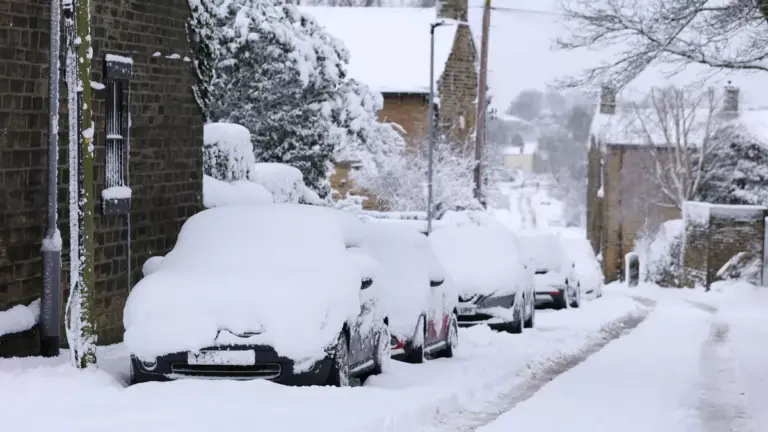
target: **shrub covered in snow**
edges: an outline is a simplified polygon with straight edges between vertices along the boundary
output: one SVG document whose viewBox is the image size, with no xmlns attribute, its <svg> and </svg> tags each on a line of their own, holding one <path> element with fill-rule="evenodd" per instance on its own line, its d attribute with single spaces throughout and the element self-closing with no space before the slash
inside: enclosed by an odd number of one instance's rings
<svg viewBox="0 0 768 432">
<path fill-rule="evenodd" d="M 360 287 L 363 273 L 346 248 L 358 239 L 361 222 L 328 208 L 288 204 L 225 207 L 203 211 L 190 218 L 182 227 L 176 244 L 153 272 L 138 283 L 129 295 L 124 312 L 125 342 L 130 352 L 144 359 L 175 352 L 195 351 L 215 343 L 221 329 L 235 334 L 256 333 L 248 342 L 271 345 L 281 355 L 298 361 L 297 367 L 309 365 L 325 356 L 325 349 L 333 342 L 345 323 L 355 319 L 360 312 Z"/>
<path fill-rule="evenodd" d="M 204 174 L 215 179 L 228 182 L 247 179 L 251 168 L 255 162 L 251 141 L 250 132 L 244 127 L 234 123 L 209 123 L 204 126 L 204 157 L 203 161 Z"/>
<path fill-rule="evenodd" d="M 734 256 L 720 268 L 716 275 L 719 280 L 738 280 L 757 285 L 761 285 L 762 267 L 762 258 L 754 253 L 744 252 L 740 252 Z"/>
<path fill-rule="evenodd" d="M 638 251 L 644 273 L 642 277 L 647 281 L 666 287 L 680 287 L 683 283 L 682 257 L 684 234 L 684 220 L 672 220 L 663 223 L 655 234 L 645 247 Z"/>
<path fill-rule="evenodd" d="M 261 186 L 271 194 L 275 203 L 303 203 L 319 205 L 323 202 L 316 194 L 305 185 L 302 173 L 297 169 L 288 165 L 277 163 L 257 163 L 252 168 L 250 179 L 253 182 Z"/>
<path fill-rule="evenodd" d="M 425 211 L 427 206 L 427 183 L 428 161 L 426 152 L 407 152 L 403 150 L 390 155 L 385 163 L 376 171 L 363 171 L 356 173 L 353 178 L 356 184 L 370 192 L 390 210 L 405 211 Z M 433 180 L 433 198 L 435 217 L 439 218 L 445 213 L 452 210 L 478 210 L 482 208 L 474 196 L 474 181 L 473 177 L 474 161 L 472 157 L 459 153 L 451 142 L 442 140 L 436 143 L 434 151 Z"/>
<path fill-rule="evenodd" d="M 242 180 L 228 183 L 205 175 L 203 181 L 203 203 L 205 208 L 210 208 L 243 204 L 256 204 L 273 203 L 273 198 L 269 191 L 262 186 L 247 180 Z"/>
<path fill-rule="evenodd" d="M 388 126 L 376 123 L 375 112 L 382 107 L 382 97 L 364 85 L 347 79 L 345 70 L 349 54 L 341 43 L 330 35 L 310 16 L 282 0 L 233 0 L 222 3 L 216 14 L 215 49 L 208 50 L 211 55 L 217 56 L 215 72 L 211 77 L 210 118 L 242 124 L 250 130 L 257 161 L 284 163 L 299 169 L 307 185 L 324 199 L 330 192 L 329 178 L 335 158 L 342 156 L 374 163 L 373 155 L 387 153 L 381 148 L 394 144 L 402 146 L 402 141 Z"/>
</svg>

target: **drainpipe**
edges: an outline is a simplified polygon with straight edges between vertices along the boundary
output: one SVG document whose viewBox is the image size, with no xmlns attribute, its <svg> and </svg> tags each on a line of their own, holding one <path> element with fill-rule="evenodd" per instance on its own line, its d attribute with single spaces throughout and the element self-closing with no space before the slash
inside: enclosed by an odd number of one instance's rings
<svg viewBox="0 0 768 432">
<path fill-rule="evenodd" d="M 41 298 L 41 310 L 39 327 L 40 333 L 40 347 L 42 356 L 55 357 L 59 355 L 60 339 L 60 320 L 61 298 L 60 280 L 61 264 L 61 236 L 57 226 L 58 148 L 59 90 L 60 21 L 61 17 L 61 0 L 50 0 L 49 69 L 49 92 L 47 172 L 47 207 L 46 228 L 41 251 L 43 288 Z"/>
</svg>

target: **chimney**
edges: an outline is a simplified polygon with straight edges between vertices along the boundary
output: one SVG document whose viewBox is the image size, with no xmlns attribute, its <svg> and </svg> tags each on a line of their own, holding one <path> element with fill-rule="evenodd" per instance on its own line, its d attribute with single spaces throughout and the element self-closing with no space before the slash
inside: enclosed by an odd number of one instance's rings
<svg viewBox="0 0 768 432">
<path fill-rule="evenodd" d="M 437 5 L 437 19 L 451 19 L 463 22 L 468 22 L 468 0 L 438 0 Z"/>
<path fill-rule="evenodd" d="M 600 114 L 604 114 L 609 115 L 615 114 L 616 110 L 616 91 L 612 87 L 604 86 L 601 89 L 599 103 L 599 110 Z"/>
<path fill-rule="evenodd" d="M 724 91 L 724 99 L 723 103 L 722 112 L 725 116 L 732 118 L 738 116 L 739 112 L 739 88 L 731 85 L 730 80 Z"/>
</svg>

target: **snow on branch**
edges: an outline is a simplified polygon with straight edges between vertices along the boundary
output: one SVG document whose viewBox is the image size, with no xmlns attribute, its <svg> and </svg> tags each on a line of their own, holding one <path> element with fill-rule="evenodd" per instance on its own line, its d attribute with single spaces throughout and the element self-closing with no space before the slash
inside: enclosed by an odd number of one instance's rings
<svg viewBox="0 0 768 432">
<path fill-rule="evenodd" d="M 676 66 L 678 71 L 687 65 L 696 64 L 717 69 L 759 71 L 768 72 L 768 35 L 765 12 L 768 8 L 765 1 L 724 0 L 716 2 L 708 0 L 565 0 L 564 11 L 568 22 L 569 36 L 558 40 L 558 45 L 565 49 L 597 48 L 617 52 L 611 60 L 586 70 L 581 76 L 567 78 L 563 83 L 568 86 L 577 86 L 589 83 L 607 84 L 620 89 L 650 66 L 664 64 Z"/>
</svg>

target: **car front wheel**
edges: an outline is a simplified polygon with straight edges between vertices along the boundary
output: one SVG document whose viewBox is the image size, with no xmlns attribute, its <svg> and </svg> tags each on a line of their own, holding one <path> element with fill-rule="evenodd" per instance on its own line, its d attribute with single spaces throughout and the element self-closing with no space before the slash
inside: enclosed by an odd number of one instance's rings
<svg viewBox="0 0 768 432">
<path fill-rule="evenodd" d="M 452 358 L 455 354 L 459 344 L 458 327 L 458 318 L 455 312 L 452 314 L 448 324 L 447 334 L 445 344 L 446 342 L 446 346 L 439 357 L 445 358 Z"/>
<path fill-rule="evenodd" d="M 391 336 L 387 325 L 384 325 L 381 329 L 376 347 L 376 352 L 374 361 L 375 363 L 375 367 L 372 375 L 377 375 L 387 371 L 389 368 L 391 360 Z"/>
<path fill-rule="evenodd" d="M 573 296 L 573 300 L 570 302 L 570 306 L 574 308 L 578 308 L 580 307 L 581 299 L 581 292 L 580 283 L 578 283 L 575 292 Z"/>
<path fill-rule="evenodd" d="M 346 387 L 350 386 L 349 348 L 348 338 L 343 331 L 339 336 L 334 351 L 328 378 L 328 385 L 340 387 Z"/>
<path fill-rule="evenodd" d="M 419 317 L 413 338 L 410 344 L 410 348 L 406 355 L 405 362 L 409 363 L 418 364 L 425 362 L 426 328 L 426 323 L 423 315 Z"/>
</svg>

